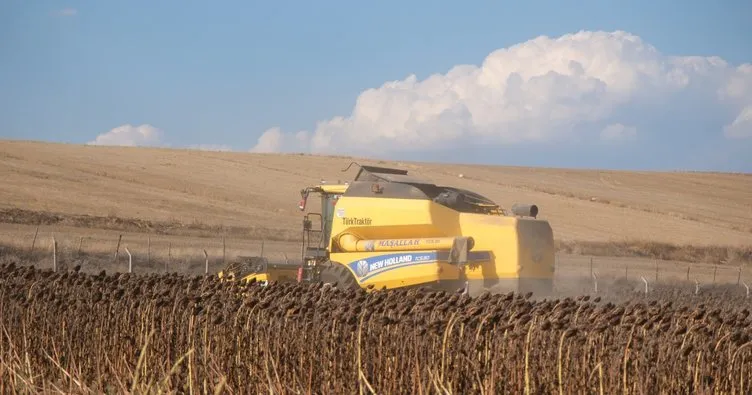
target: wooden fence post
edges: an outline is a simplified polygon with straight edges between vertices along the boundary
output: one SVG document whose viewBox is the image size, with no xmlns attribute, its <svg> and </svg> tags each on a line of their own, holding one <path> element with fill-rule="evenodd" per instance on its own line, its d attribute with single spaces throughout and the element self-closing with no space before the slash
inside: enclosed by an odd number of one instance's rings
<svg viewBox="0 0 752 395">
<path fill-rule="evenodd" d="M 35 246 L 35 244 L 37 237 L 39 229 L 39 225 L 37 225 L 33 239 L 30 252 L 31 253 L 33 254 Z"/>
<path fill-rule="evenodd" d="M 122 237 L 122 233 L 120 236 L 119 234 L 118 242 L 117 244 L 115 253 L 114 258 L 114 262 L 116 262 L 119 254 L 119 248 L 121 243 Z"/>
<path fill-rule="evenodd" d="M 147 241 L 147 266 L 151 265 L 150 264 L 150 257 L 151 241 L 150 236 L 148 236 Z"/>
<path fill-rule="evenodd" d="M 80 236 L 79 243 L 77 250 L 77 256 L 80 256 L 81 252 L 82 244 L 84 236 Z"/>
<path fill-rule="evenodd" d="M 656 259 L 654 259 L 655 271 L 655 281 L 656 285 L 658 283 L 659 273 L 658 260 Z"/>
</svg>

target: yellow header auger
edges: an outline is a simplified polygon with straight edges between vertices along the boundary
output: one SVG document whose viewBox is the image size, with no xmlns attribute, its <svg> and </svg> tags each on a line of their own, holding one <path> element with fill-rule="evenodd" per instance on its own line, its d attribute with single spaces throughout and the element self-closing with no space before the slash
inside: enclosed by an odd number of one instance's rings
<svg viewBox="0 0 752 395">
<path fill-rule="evenodd" d="M 309 195 L 314 192 L 321 196 L 321 213 L 306 213 L 303 219 L 303 237 L 300 262 L 272 263 L 262 257 L 252 257 L 232 265 L 219 274 L 222 278 L 269 282 L 288 281 L 337 283 L 338 287 L 391 288 L 422 286 L 452 291 L 464 288 L 472 295 L 484 290 L 526 292 L 546 294 L 552 290 L 554 273 L 554 245 L 552 228 L 546 220 L 538 219 L 538 207 L 534 205 L 513 205 L 510 214 L 488 198 L 468 190 L 439 185 L 412 177 L 405 170 L 361 165 L 353 182 L 334 185 L 323 184 L 302 189 L 299 209 L 305 212 Z"/>
</svg>

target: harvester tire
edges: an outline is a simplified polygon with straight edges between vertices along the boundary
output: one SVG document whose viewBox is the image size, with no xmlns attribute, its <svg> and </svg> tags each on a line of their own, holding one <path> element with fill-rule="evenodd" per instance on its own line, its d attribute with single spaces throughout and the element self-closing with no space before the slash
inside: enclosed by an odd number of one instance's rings
<svg viewBox="0 0 752 395">
<path fill-rule="evenodd" d="M 334 262 L 332 262 L 322 269 L 320 276 L 321 281 L 324 283 L 328 283 L 334 285 L 340 289 L 355 289 L 359 288 L 359 285 L 350 271 L 344 265 Z"/>
</svg>

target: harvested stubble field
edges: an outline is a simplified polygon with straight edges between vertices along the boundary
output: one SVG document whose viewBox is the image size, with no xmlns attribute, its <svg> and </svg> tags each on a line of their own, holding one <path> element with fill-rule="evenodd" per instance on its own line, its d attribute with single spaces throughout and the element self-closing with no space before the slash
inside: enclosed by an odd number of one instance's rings
<svg viewBox="0 0 752 395">
<path fill-rule="evenodd" d="M 318 285 L 270 285 L 219 283 L 215 277 L 171 275 L 86 274 L 70 271 L 54 273 L 16 264 L 1 264 L 0 269 L 0 330 L 0 389 L 1 393 L 46 392 L 85 393 L 138 392 L 307 393 L 714 393 L 746 393 L 752 388 L 751 302 L 734 289 L 719 287 L 705 289 L 699 294 L 667 286 L 644 296 L 627 288 L 610 292 L 610 300 L 588 297 L 530 300 L 525 295 L 503 294 L 473 298 L 457 293 L 430 292 L 417 289 L 373 292 L 340 290 Z"/>
<path fill-rule="evenodd" d="M 435 182 L 474 190 L 509 208 L 515 202 L 536 203 L 541 209 L 541 217 L 551 222 L 561 252 L 578 254 L 637 256 L 712 263 L 739 257 L 741 261 L 752 261 L 752 176 L 748 174 L 587 170 L 446 164 L 368 160 L 358 158 L 288 154 L 260 154 L 132 147 L 105 147 L 18 141 L 0 141 L 0 172 L 4 177 L 0 187 L 0 222 L 11 224 L 61 226 L 91 229 L 95 233 L 102 229 L 188 237 L 217 237 L 221 234 L 240 238 L 294 241 L 300 238 L 301 217 L 296 208 L 301 188 L 318 183 L 323 178 L 329 182 L 352 179 L 356 170 L 340 172 L 351 162 L 403 168 Z M 10 238 L 29 237 L 25 234 L 3 236 Z"/>
</svg>

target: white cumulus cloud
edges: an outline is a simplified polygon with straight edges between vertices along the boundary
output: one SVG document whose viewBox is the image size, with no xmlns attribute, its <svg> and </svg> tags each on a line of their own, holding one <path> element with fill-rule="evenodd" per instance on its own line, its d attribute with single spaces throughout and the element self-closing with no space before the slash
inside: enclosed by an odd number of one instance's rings
<svg viewBox="0 0 752 395">
<path fill-rule="evenodd" d="M 752 102 L 752 65 L 746 64 L 736 67 L 717 57 L 674 56 L 663 53 L 637 36 L 624 32 L 581 32 L 555 37 L 542 36 L 516 45 L 491 52 L 480 65 L 459 65 L 443 74 L 434 74 L 420 81 L 415 75 L 361 92 L 351 114 L 319 122 L 313 132 L 283 132 L 278 127 L 265 131 L 251 152 L 278 152 L 293 149 L 319 153 L 346 152 L 356 154 L 379 154 L 404 151 L 427 151 L 451 148 L 470 140 L 486 144 L 509 145 L 520 143 L 553 143 L 570 141 L 574 139 L 622 141 L 634 138 L 639 129 L 641 134 L 679 133 L 669 128 L 657 126 L 644 128 L 651 118 L 641 116 L 645 111 L 668 120 L 692 113 L 692 108 L 705 108 L 714 114 L 734 114 L 706 132 L 722 137 L 752 137 L 749 127 Z"/>
<path fill-rule="evenodd" d="M 163 135 L 162 131 L 149 124 L 144 124 L 137 126 L 127 124 L 115 128 L 105 133 L 99 135 L 93 140 L 86 144 L 93 145 L 126 146 L 155 146 L 160 144 Z"/>
<path fill-rule="evenodd" d="M 267 130 L 260 136 L 257 143 L 249 152 L 261 153 L 280 152 L 283 148 L 282 139 L 283 141 L 284 136 L 280 128 L 275 127 Z"/>
<path fill-rule="evenodd" d="M 294 134 L 283 133 L 280 128 L 276 127 L 266 130 L 260 137 L 256 145 L 249 152 L 258 153 L 300 152 L 308 151 L 308 145 L 309 137 L 307 131 L 301 131 Z"/>
</svg>

